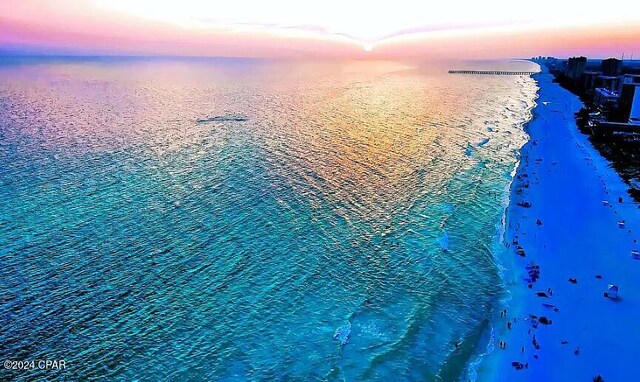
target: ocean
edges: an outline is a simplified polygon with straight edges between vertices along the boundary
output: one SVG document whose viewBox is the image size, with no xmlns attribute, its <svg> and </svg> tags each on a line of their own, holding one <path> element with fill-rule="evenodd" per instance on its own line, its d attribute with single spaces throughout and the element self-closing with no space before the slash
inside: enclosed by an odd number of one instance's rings
<svg viewBox="0 0 640 382">
<path fill-rule="evenodd" d="M 501 249 L 504 213 L 521 146 L 528 140 L 522 126 L 530 118 L 537 87 L 529 76 L 451 75 L 446 70 L 463 68 L 535 70 L 537 65 L 525 61 L 458 63 L 359 61 L 286 61 L 255 59 L 70 58 L 0 58 L 0 360 L 65 360 L 66 370 L 1 370 L 10 379 L 161 381 L 209 380 L 214 381 L 318 380 L 445 381 L 473 378 L 473 366 L 488 347 L 492 319 L 506 295 L 496 255 Z"/>
</svg>

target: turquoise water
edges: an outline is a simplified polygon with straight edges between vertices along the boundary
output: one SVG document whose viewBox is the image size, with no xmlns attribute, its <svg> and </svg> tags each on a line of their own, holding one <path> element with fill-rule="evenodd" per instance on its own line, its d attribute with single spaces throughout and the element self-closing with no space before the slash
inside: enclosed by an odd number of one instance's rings
<svg viewBox="0 0 640 382">
<path fill-rule="evenodd" d="M 0 67 L 0 283 L 0 359 L 65 359 L 65 371 L 0 371 L 1 379 L 30 380 L 35 378 L 133 380 L 455 380 L 468 374 L 466 365 L 487 347 L 483 334 L 504 290 L 494 258 L 509 183 L 521 145 L 527 140 L 522 128 L 535 93 L 535 81 L 525 76 L 448 76 L 445 66 L 383 62 L 279 62 L 255 60 L 5 60 Z M 529 63 L 490 63 L 499 67 L 529 68 Z"/>
</svg>

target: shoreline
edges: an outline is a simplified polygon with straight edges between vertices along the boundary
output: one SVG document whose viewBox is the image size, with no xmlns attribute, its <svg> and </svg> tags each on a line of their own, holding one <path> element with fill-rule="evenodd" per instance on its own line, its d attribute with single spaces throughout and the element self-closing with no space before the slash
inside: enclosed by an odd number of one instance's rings
<svg viewBox="0 0 640 382">
<path fill-rule="evenodd" d="M 498 311 L 496 321 L 492 321 L 491 339 L 487 348 L 495 344 L 493 351 L 484 357 L 477 369 L 479 381 L 543 380 L 548 381 L 591 380 L 600 374 L 606 382 L 629 380 L 640 372 L 632 346 L 640 340 L 640 331 L 636 329 L 635 315 L 640 311 L 640 262 L 631 258 L 631 250 L 638 249 L 635 228 L 639 227 L 638 206 L 630 202 L 625 183 L 578 129 L 573 113 L 581 109 L 582 103 L 576 96 L 552 81 L 553 77 L 541 66 L 541 73 L 534 75 L 539 89 L 532 119 L 524 126 L 530 140 L 520 149 L 520 163 L 510 189 L 510 199 L 506 214 L 505 251 L 499 251 L 497 262 L 505 268 L 502 273 L 507 295 L 504 308 L 507 312 L 505 317 Z M 620 286 L 620 299 L 615 301 L 602 297 L 609 282 Z M 625 220 L 624 230 L 618 227 L 619 220 Z M 507 343 L 504 349 L 497 346 L 501 340 Z M 527 207 L 517 203 L 532 203 Z M 535 266 L 539 266 L 539 276 L 535 271 Z M 624 203 L 617 203 L 620 196 Z"/>
<path fill-rule="evenodd" d="M 517 175 L 521 165 L 522 152 L 530 142 L 530 138 L 528 134 L 528 125 L 535 119 L 534 110 L 538 107 L 539 89 L 537 81 L 535 81 L 536 85 L 535 95 L 532 99 L 532 105 L 525 112 L 526 117 L 522 123 L 521 127 L 527 135 L 527 139 L 524 143 L 518 150 L 518 155 L 515 163 L 510 173 L 510 181 L 505 185 L 502 213 L 496 228 L 496 237 L 493 243 L 494 260 L 503 282 L 504 293 L 496 299 L 496 306 L 502 309 L 508 305 L 512 299 L 512 294 L 505 281 L 506 279 L 505 273 L 513 267 L 504 263 L 506 254 L 510 250 L 504 246 L 507 235 L 507 229 L 508 211 L 513 199 L 513 186 L 516 180 Z M 465 372 L 469 381 L 483 380 L 486 376 L 482 368 L 485 361 L 496 349 L 497 344 L 495 340 L 494 327 L 501 324 L 500 317 L 500 313 L 495 313 L 489 319 L 488 330 L 483 334 L 482 339 L 478 346 L 482 345 L 482 349 L 477 350 L 474 355 L 468 362 Z M 478 378 L 480 373 L 481 378 Z"/>
<path fill-rule="evenodd" d="M 523 153 L 531 141 L 528 129 L 529 124 L 535 120 L 535 110 L 538 106 L 539 92 L 540 88 L 533 74 L 532 77 L 535 82 L 536 90 L 531 105 L 525 112 L 526 117 L 521 127 L 528 138 L 518 150 L 518 155 L 510 176 L 511 180 L 506 185 L 504 190 L 503 211 L 496 229 L 496 238 L 493 244 L 494 259 L 503 283 L 504 292 L 496 300 L 496 305 L 501 311 L 513 301 L 513 294 L 511 288 L 507 284 L 508 272 L 515 269 L 515 264 L 507 264 L 509 249 L 505 244 L 508 232 L 508 216 L 510 207 L 514 200 L 513 191 L 517 176 L 521 168 Z M 495 312 L 489 319 L 488 329 L 482 336 L 483 340 L 477 345 L 483 348 L 477 350 L 474 357 L 469 360 L 465 371 L 468 381 L 484 381 L 488 375 L 485 364 L 495 350 L 498 344 L 495 339 L 495 328 L 502 324 L 499 312 Z M 541 71 L 542 66 L 538 65 Z"/>
</svg>

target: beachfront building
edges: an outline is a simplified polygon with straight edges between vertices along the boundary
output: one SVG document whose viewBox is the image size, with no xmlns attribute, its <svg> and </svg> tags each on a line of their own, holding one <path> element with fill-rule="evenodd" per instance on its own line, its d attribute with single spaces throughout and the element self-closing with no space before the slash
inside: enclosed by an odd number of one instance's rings
<svg viewBox="0 0 640 382">
<path fill-rule="evenodd" d="M 609 58 L 601 61 L 601 70 L 604 76 L 617 76 L 621 73 L 622 65 L 622 61 L 616 58 Z"/>
<path fill-rule="evenodd" d="M 640 125 L 640 91 L 637 91 L 633 100 L 630 113 L 629 119 L 629 123 L 632 124 L 636 125 Z M 635 89 L 639 89 L 637 85 Z"/>
<path fill-rule="evenodd" d="M 594 105 L 601 111 L 606 113 L 613 109 L 617 108 L 620 97 L 617 93 L 605 88 L 596 88 L 594 93 L 593 100 Z"/>
<path fill-rule="evenodd" d="M 620 81 L 618 93 L 622 93 L 622 89 L 625 84 L 640 84 L 640 74 L 626 74 L 620 77 Z"/>
<path fill-rule="evenodd" d="M 587 57 L 581 56 L 579 57 L 573 57 L 569 58 L 567 62 L 567 66 L 565 72 L 565 76 L 570 79 L 576 81 L 580 79 L 585 69 L 587 61 Z"/>
<path fill-rule="evenodd" d="M 625 118 L 632 124 L 640 124 L 640 84 L 624 84 L 621 94 L 619 104 L 620 111 Z"/>
<path fill-rule="evenodd" d="M 603 76 L 598 76 L 596 80 L 596 87 L 598 88 L 602 88 L 607 89 L 612 92 L 618 92 L 618 86 L 620 82 L 620 81 L 619 77 L 611 76 L 607 76 L 601 75 Z"/>
<path fill-rule="evenodd" d="M 602 73 L 595 71 L 585 71 L 582 76 L 582 89 L 583 93 L 589 96 L 592 96 L 594 91 L 596 87 L 596 80 Z"/>
</svg>

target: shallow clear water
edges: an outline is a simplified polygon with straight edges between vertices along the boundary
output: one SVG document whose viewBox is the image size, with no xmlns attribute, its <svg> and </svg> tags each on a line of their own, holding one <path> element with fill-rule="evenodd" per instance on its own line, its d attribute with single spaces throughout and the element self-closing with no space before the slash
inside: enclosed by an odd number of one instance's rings
<svg viewBox="0 0 640 382">
<path fill-rule="evenodd" d="M 447 75 L 448 66 L 414 65 L 385 62 L 281 62 L 254 60 L 3 60 L 0 71 L 0 359 L 65 359 L 66 371 L 7 372 L 12 379 L 25 380 L 46 376 L 51 379 L 170 380 L 452 380 L 463 374 L 466 363 L 486 346 L 480 337 L 503 290 L 493 253 L 512 171 L 526 137 L 521 128 L 533 103 L 535 84 L 529 77 Z M 501 68 L 531 68 L 530 62 L 490 64 Z"/>
</svg>

